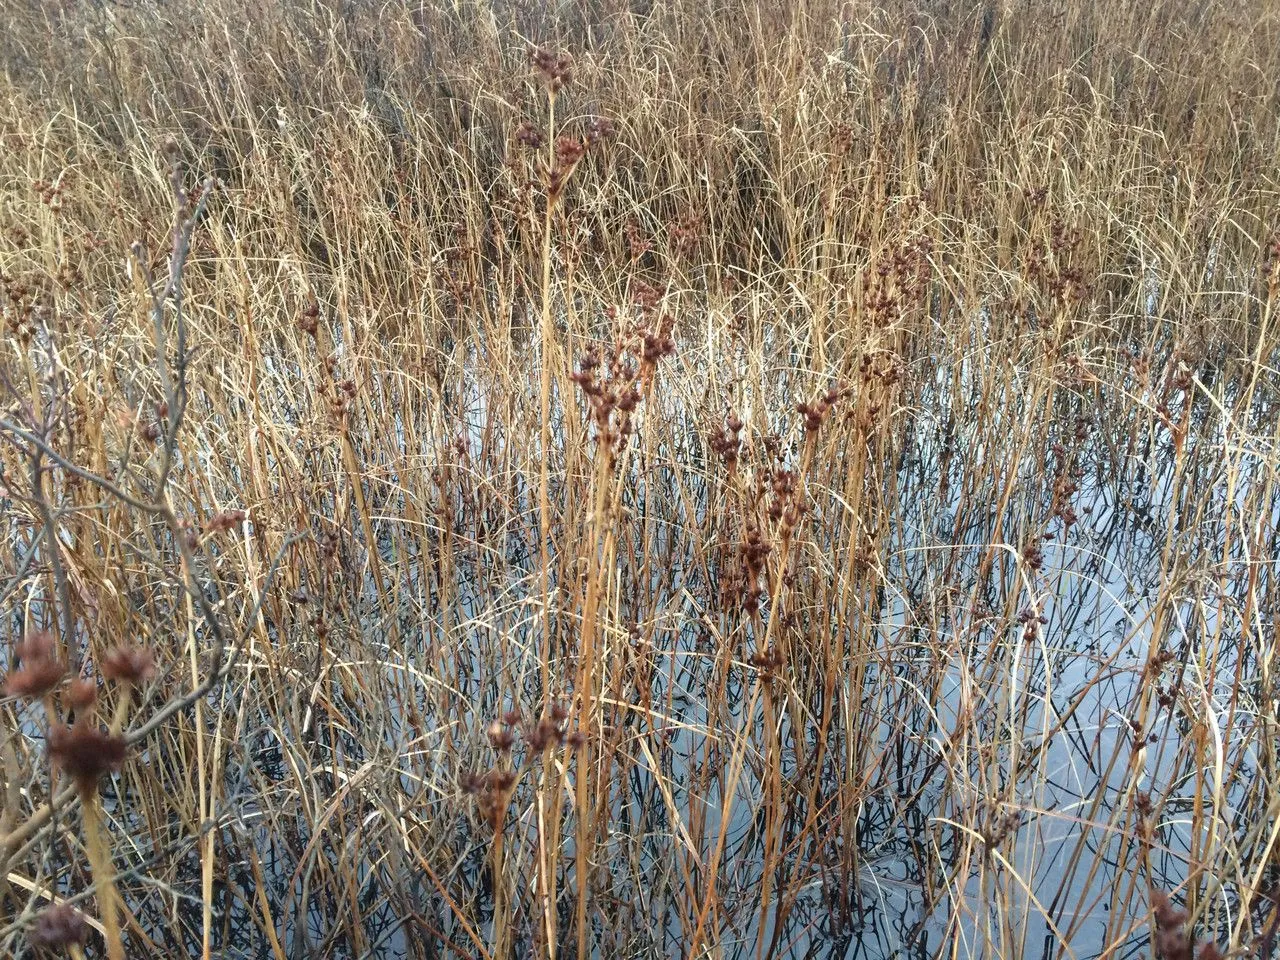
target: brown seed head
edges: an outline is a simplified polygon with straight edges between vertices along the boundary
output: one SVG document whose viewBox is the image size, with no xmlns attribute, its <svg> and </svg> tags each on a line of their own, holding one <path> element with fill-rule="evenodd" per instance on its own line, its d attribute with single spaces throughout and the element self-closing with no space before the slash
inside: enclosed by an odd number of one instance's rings
<svg viewBox="0 0 1280 960">
<path fill-rule="evenodd" d="M 229 530 L 244 522 L 246 515 L 245 511 L 241 509 L 226 509 L 217 513 L 206 522 L 206 530 L 211 533 L 217 533 Z"/>
<path fill-rule="evenodd" d="M 102 776 L 121 767 L 126 756 L 126 743 L 123 737 L 111 734 L 81 719 L 70 727 L 59 724 L 50 729 L 48 737 L 48 749 L 55 763 L 77 782 L 83 792 L 95 789 L 98 781 Z"/>
<path fill-rule="evenodd" d="M 522 120 L 515 130 L 515 139 L 518 145 L 527 149 L 535 150 L 540 148 L 544 142 L 544 137 L 541 131 L 528 120 Z"/>
<path fill-rule="evenodd" d="M 607 118 L 601 117 L 595 117 L 589 123 L 587 129 L 587 141 L 590 146 L 595 146 L 605 140 L 613 137 L 616 131 L 613 122 Z"/>
<path fill-rule="evenodd" d="M 1192 960 L 1193 952 L 1193 946 L 1190 939 L 1180 927 L 1176 929 L 1157 929 L 1153 939 L 1156 956 L 1162 960 Z"/>
<path fill-rule="evenodd" d="M 65 667 L 57 660 L 38 660 L 36 661 L 24 661 L 22 667 L 10 674 L 4 683 L 4 690 L 7 695 L 18 697 L 38 698 L 54 689 L 65 674 Z"/>
<path fill-rule="evenodd" d="M 540 753 L 549 747 L 560 742 L 564 735 L 559 723 L 549 715 L 544 715 L 536 725 L 531 724 L 524 731 L 525 742 L 531 752 Z"/>
<path fill-rule="evenodd" d="M 97 696 L 97 686 L 94 681 L 86 679 L 76 679 L 69 685 L 63 696 L 64 701 L 69 708 L 81 712 L 91 709 L 96 702 Z"/>
<path fill-rule="evenodd" d="M 1156 890 L 1151 893 L 1151 899 L 1156 929 L 1152 940 L 1156 955 L 1163 960 L 1192 960 L 1193 950 L 1193 942 L 1184 929 L 1188 918 L 1186 911 L 1175 907 L 1163 891 Z"/>
<path fill-rule="evenodd" d="M 539 47 L 530 50 L 530 63 L 541 76 L 548 89 L 554 94 L 570 83 L 573 77 L 573 66 L 572 59 L 567 53 L 554 54 L 545 48 Z"/>
<path fill-rule="evenodd" d="M 23 642 L 16 645 L 15 650 L 21 666 L 7 677 L 4 684 L 4 692 L 11 696 L 38 698 L 54 689 L 66 673 L 66 666 L 54 656 L 55 643 L 52 634 L 45 631 L 31 633 Z"/>
<path fill-rule="evenodd" d="M 500 721 L 494 721 L 489 727 L 487 733 L 491 744 L 498 752 L 507 752 L 512 748 L 515 738 L 514 733 Z"/>
<path fill-rule="evenodd" d="M 555 148 L 556 159 L 562 168 L 570 169 L 580 161 L 586 150 L 586 146 L 584 142 L 574 137 L 568 136 L 557 137 Z"/>
<path fill-rule="evenodd" d="M 56 644 L 54 636 L 50 631 L 41 630 L 29 633 L 25 639 L 16 645 L 14 652 L 20 660 L 35 660 L 50 659 L 54 656 Z"/>
<path fill-rule="evenodd" d="M 38 914 L 28 940 L 36 950 L 64 951 L 71 946 L 84 944 L 88 937 L 89 927 L 84 915 L 78 910 L 68 904 L 55 904 L 44 909 Z"/>
<path fill-rule="evenodd" d="M 153 652 L 147 647 L 115 647 L 104 656 L 100 666 L 103 675 L 109 679 L 128 684 L 139 685 L 152 678 L 155 673 L 155 664 Z"/>
</svg>

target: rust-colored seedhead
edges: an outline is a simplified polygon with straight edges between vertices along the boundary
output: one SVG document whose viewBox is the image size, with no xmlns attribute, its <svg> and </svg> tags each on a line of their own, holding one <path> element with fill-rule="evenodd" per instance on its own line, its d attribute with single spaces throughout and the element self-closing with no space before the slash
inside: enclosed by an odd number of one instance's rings
<svg viewBox="0 0 1280 960">
<path fill-rule="evenodd" d="M 515 741 L 515 736 L 512 730 L 501 721 L 494 721 L 488 728 L 487 734 L 493 748 L 500 753 L 506 753 L 510 751 Z"/>
<path fill-rule="evenodd" d="M 93 680 L 85 679 L 76 679 L 68 687 L 63 695 L 63 701 L 68 708 L 80 713 L 91 711 L 96 702 L 98 693 L 97 685 Z"/>
<path fill-rule="evenodd" d="M 555 718 L 550 712 L 543 714 L 536 724 L 529 724 L 524 731 L 525 742 L 530 752 L 535 753 L 541 753 L 550 747 L 562 743 L 564 736 L 562 725 L 563 720 Z"/>
<path fill-rule="evenodd" d="M 1162 960 L 1192 960 L 1194 948 L 1194 941 L 1184 928 L 1189 918 L 1187 912 L 1174 906 L 1167 894 L 1159 890 L 1153 890 L 1151 896 L 1155 927 L 1153 940 L 1156 956 Z"/>
<path fill-rule="evenodd" d="M 543 133 L 530 121 L 526 119 L 521 121 L 516 128 L 514 136 L 517 144 L 523 148 L 531 150 L 536 150 L 541 148 L 545 141 Z"/>
<path fill-rule="evenodd" d="M 319 304 L 313 299 L 304 308 L 298 322 L 299 328 L 305 333 L 314 338 L 318 333 Z"/>
<path fill-rule="evenodd" d="M 573 60 L 567 53 L 555 54 L 543 47 L 536 47 L 531 50 L 529 56 L 530 62 L 550 92 L 555 95 L 573 80 Z"/>
<path fill-rule="evenodd" d="M 596 146 L 605 140 L 613 137 L 616 132 L 615 126 L 612 121 L 604 117 L 595 117 L 588 123 L 586 138 L 589 146 Z"/>
<path fill-rule="evenodd" d="M 155 664 L 154 655 L 149 648 L 138 646 L 121 646 L 110 649 L 100 662 L 100 670 L 107 679 L 133 685 L 140 685 L 153 677 L 155 673 Z"/>
<path fill-rule="evenodd" d="M 4 684 L 4 692 L 10 696 L 39 698 L 53 690 L 66 674 L 66 665 L 55 657 L 55 641 L 53 635 L 45 630 L 30 633 L 15 649 L 20 666 L 7 677 Z"/>
<path fill-rule="evenodd" d="M 128 749 L 124 738 L 106 731 L 82 719 L 69 727 L 59 724 L 50 729 L 48 737 L 48 749 L 55 763 L 76 781 L 82 792 L 87 793 L 96 790 L 99 779 L 106 774 L 119 769 L 123 764 Z"/>
<path fill-rule="evenodd" d="M 38 914 L 29 936 L 29 942 L 34 949 L 52 952 L 62 952 L 73 946 L 82 946 L 88 938 L 89 928 L 87 920 L 81 912 L 69 904 L 55 904 L 47 907 Z"/>
<path fill-rule="evenodd" d="M 780 650 L 773 646 L 756 652 L 747 660 L 749 664 L 759 670 L 761 679 L 766 685 L 771 683 L 775 677 L 785 664 L 785 660 Z"/>
<path fill-rule="evenodd" d="M 558 164 L 563 168 L 571 168 L 579 162 L 585 153 L 586 149 L 586 143 L 576 137 L 565 135 L 557 138 L 555 146 L 555 154 Z"/>
<path fill-rule="evenodd" d="M 246 512 L 241 509 L 228 508 L 220 511 L 212 516 L 206 523 L 206 531 L 213 534 L 230 530 L 243 523 L 246 518 Z"/>
</svg>

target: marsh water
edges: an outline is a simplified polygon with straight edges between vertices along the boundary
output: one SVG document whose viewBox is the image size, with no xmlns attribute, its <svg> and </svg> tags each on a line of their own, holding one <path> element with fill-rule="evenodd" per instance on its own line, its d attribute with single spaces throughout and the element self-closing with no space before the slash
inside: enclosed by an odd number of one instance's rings
<svg viewBox="0 0 1280 960">
<path fill-rule="evenodd" d="M 1192 835 L 1198 780 L 1179 747 L 1190 723 L 1178 710 L 1156 711 L 1148 728 L 1136 730 L 1131 720 L 1153 650 L 1176 650 L 1174 669 L 1196 669 L 1208 644 L 1215 673 L 1188 684 L 1208 717 L 1232 716 L 1217 727 L 1219 766 L 1207 776 L 1233 814 L 1213 829 L 1238 838 L 1268 812 L 1253 787 L 1255 742 L 1272 736 L 1274 712 L 1236 618 L 1248 586 L 1269 598 L 1280 500 L 1266 478 L 1272 450 L 1260 439 L 1234 451 L 1238 474 L 1206 469 L 1194 518 L 1181 516 L 1171 441 L 1152 433 L 1127 462 L 1116 460 L 1114 443 L 1082 439 L 1073 504 L 1077 521 L 1042 542 L 1042 575 L 1029 585 L 1006 540 L 1027 500 L 1048 496 L 1051 482 L 1028 457 L 1002 522 L 988 499 L 964 494 L 964 463 L 1002 454 L 988 438 L 955 436 L 954 413 L 940 402 L 916 414 L 899 461 L 897 506 L 875 606 L 875 644 L 859 690 L 844 692 L 875 718 L 868 748 L 881 759 L 856 814 L 856 855 L 789 851 L 793 900 L 782 930 L 761 929 L 764 852 L 759 812 L 765 802 L 761 780 L 748 775 L 736 780 L 724 851 L 718 956 L 747 958 L 772 941 L 775 956 L 817 958 L 984 956 L 996 942 L 1008 956 L 1046 958 L 1140 955 L 1148 939 L 1145 885 L 1178 890 L 1205 838 Z M 711 716 L 706 708 L 714 671 L 708 669 L 697 568 L 678 533 L 658 533 L 659 550 L 670 560 L 652 584 L 664 626 L 652 646 L 651 701 L 665 704 L 661 774 L 676 809 L 706 808 L 696 848 L 710 849 L 721 829 L 724 781 L 691 774 L 709 732 L 758 728 L 764 719 L 742 676 L 727 679 L 726 712 Z M 519 610 L 535 589 L 535 549 L 511 538 L 500 551 L 456 556 L 454 627 L 439 609 L 428 620 L 407 614 L 401 626 L 410 650 L 429 651 L 433 633 L 460 637 L 449 652 L 459 693 L 474 706 L 474 721 L 498 715 L 506 705 L 484 672 L 498 640 L 489 610 Z M 686 932 L 666 886 L 643 887 L 635 876 L 669 869 L 675 825 L 647 763 L 633 763 L 609 818 L 611 835 L 633 861 L 611 873 L 611 890 L 644 929 L 625 945 L 598 942 L 596 956 L 682 956 Z M 386 902 L 377 907 L 378 871 L 356 867 L 369 896 L 367 957 L 440 956 L 451 952 L 415 932 Z M 1134 879 L 1132 823 L 1119 816 L 1143 792 L 1163 799 L 1139 895 L 1123 901 L 1113 895 Z M 961 821 L 972 807 L 1012 817 L 998 868 L 960 855 L 971 839 Z M 660 471 L 636 478 L 627 502 L 636 511 L 671 516 L 680 494 Z M 309 956 L 325 938 L 327 909 L 317 904 L 283 930 L 290 956 Z M 294 858 L 284 854 L 267 872 L 269 899 L 283 911 L 307 898 Z M 459 838 L 458 875 L 486 915 L 485 842 Z M 1227 439 L 1209 411 L 1188 438 L 1187 460 L 1196 470 L 1218 457 Z M 1004 596 L 1025 590 L 1038 607 L 1034 635 L 994 616 Z M 988 904 L 992 872 L 1014 876 L 1017 904 L 998 919 Z M 524 612 L 503 623 L 510 649 L 532 649 L 538 619 Z M 956 756 L 948 742 L 953 732 L 974 728 L 994 748 L 984 755 Z M 271 777 L 284 777 L 279 751 L 265 740 L 254 761 Z M 997 696 L 978 692 L 998 648 L 1004 673 Z M 366 749 L 357 741 L 330 745 L 352 770 Z M 780 721 L 783 776 L 795 769 L 787 718 Z M 1239 892 L 1225 883 L 1209 890 L 1229 918 Z M 407 726 L 385 732 L 384 752 L 409 749 Z M 231 936 L 224 956 L 256 956 L 254 942 Z M 1154 637 L 1151 613 L 1161 598 L 1173 611 Z M 419 896 L 441 913 L 440 896 L 418 877 Z M 506 663 L 530 684 L 529 702 L 539 701 L 531 670 Z M 389 537 L 382 547 L 385 563 L 403 562 Z M 1228 524 L 1269 534 L 1253 537 L 1227 536 Z M 994 576 L 976 579 L 996 543 Z M 259 832 L 250 841 L 267 853 L 276 843 Z M 1275 414 L 1260 401 L 1254 416 L 1265 425 Z M 815 517 L 833 506 L 818 490 Z M 1268 555 L 1252 556 L 1249 543 L 1267 543 Z M 484 412 L 477 393 L 470 408 L 478 423 Z M 939 635 L 953 659 L 938 663 Z M 1015 403 L 1006 414 L 1012 432 L 1020 415 Z M 329 955 L 348 956 L 347 947 L 331 943 Z M 528 816 L 518 799 L 512 816 Z M 409 574 L 409 593 L 423 589 Z M 969 772 L 957 783 L 955 764 Z M 1110 915 L 1123 902 L 1128 916 Z"/>
</svg>

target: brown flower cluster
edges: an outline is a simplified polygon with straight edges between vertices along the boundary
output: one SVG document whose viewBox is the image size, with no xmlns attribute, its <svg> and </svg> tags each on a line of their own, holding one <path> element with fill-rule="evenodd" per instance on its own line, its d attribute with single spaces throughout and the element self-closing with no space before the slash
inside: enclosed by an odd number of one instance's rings
<svg viewBox="0 0 1280 960">
<path fill-rule="evenodd" d="M 1280 230 L 1271 236 L 1265 248 L 1264 257 L 1260 266 L 1260 274 L 1268 286 L 1268 298 L 1275 299 L 1280 293 Z"/>
<path fill-rule="evenodd" d="M 818 431 L 835 405 L 844 397 L 846 392 L 841 385 L 833 385 L 818 399 L 811 403 L 800 402 L 796 406 L 796 411 L 804 417 L 805 432 L 810 433 Z"/>
<path fill-rule="evenodd" d="M 1030 247 L 1023 257 L 1023 272 L 1028 281 L 1044 290 L 1052 299 L 1067 304 L 1082 302 L 1090 291 L 1090 283 L 1084 268 L 1071 262 L 1079 258 L 1083 249 L 1083 233 L 1079 228 L 1071 227 L 1058 216 L 1049 223 L 1049 235 L 1047 247 L 1040 245 Z"/>
<path fill-rule="evenodd" d="M 644 236 L 638 224 L 632 219 L 625 224 L 623 232 L 627 242 L 630 257 L 634 262 L 653 249 L 653 241 Z"/>
<path fill-rule="evenodd" d="M 617 131 L 614 124 L 609 118 L 596 116 L 590 120 L 587 127 L 586 140 L 588 146 L 594 147 L 613 137 Z"/>
<path fill-rule="evenodd" d="M 326 376 L 319 380 L 319 392 L 324 399 L 330 416 L 335 423 L 342 424 L 354 404 L 354 399 L 358 390 L 355 379 L 341 376 L 339 369 L 340 357 L 335 353 L 324 358 L 323 364 Z"/>
<path fill-rule="evenodd" d="M 66 665 L 55 656 L 55 638 L 47 630 L 30 633 L 25 640 L 16 645 L 15 650 L 19 663 L 19 668 L 10 673 L 4 683 L 4 692 L 10 696 L 38 698 L 52 691 L 61 681 L 66 673 Z"/>
<path fill-rule="evenodd" d="M 567 717 L 568 711 L 562 704 L 556 703 L 540 717 L 536 724 L 529 724 L 524 731 L 525 742 L 531 752 L 541 753 L 564 740 L 563 722 Z"/>
<path fill-rule="evenodd" d="M 520 122 L 515 131 L 515 139 L 518 145 L 526 149 L 535 150 L 540 149 L 544 142 L 544 134 L 530 121 L 526 119 Z"/>
<path fill-rule="evenodd" d="M 570 376 L 587 397 L 593 419 L 597 426 L 596 440 L 607 450 L 612 450 L 621 445 L 621 441 L 629 432 L 629 418 L 641 399 L 635 380 L 635 369 L 629 366 L 617 355 L 609 368 L 602 370 L 600 356 L 596 350 L 589 348 L 579 357 L 579 370 Z M 622 414 L 615 424 L 615 411 Z"/>
<path fill-rule="evenodd" d="M 768 514 L 771 521 L 782 524 L 784 537 L 797 526 L 805 507 L 802 501 L 797 475 L 794 470 L 779 466 L 772 471 L 769 478 L 771 499 L 769 503 Z"/>
<path fill-rule="evenodd" d="M 213 515 L 206 523 L 206 531 L 211 534 L 221 533 L 230 530 L 243 523 L 246 518 L 246 512 L 241 509 L 224 509 Z"/>
<path fill-rule="evenodd" d="M 735 415 L 731 414 L 727 417 L 725 425 L 717 425 L 711 434 L 709 443 L 713 452 L 722 459 L 726 467 L 731 470 L 737 465 L 741 443 L 741 432 L 745 423 Z"/>
<path fill-rule="evenodd" d="M 760 672 L 762 683 L 770 685 L 785 664 L 784 657 L 776 647 L 771 646 L 765 649 L 756 652 L 748 659 L 749 664 Z"/>
<path fill-rule="evenodd" d="M 693 251 L 705 235 L 704 219 L 698 214 L 689 214 L 679 221 L 670 225 L 668 237 L 671 248 L 678 254 L 683 254 Z"/>
<path fill-rule="evenodd" d="M 642 282 L 633 292 L 632 298 L 640 316 L 629 332 L 621 333 L 614 344 L 609 364 L 605 365 L 596 349 L 590 347 L 579 357 L 579 370 L 570 376 L 587 396 L 592 418 L 596 425 L 596 440 L 608 455 L 614 455 L 623 448 L 633 429 L 633 417 L 646 390 L 653 381 L 659 362 L 676 350 L 672 335 L 673 317 L 657 308 L 662 294 Z M 619 311 L 615 306 L 606 311 L 610 318 L 617 319 Z"/>
<path fill-rule="evenodd" d="M 103 658 L 100 665 L 101 672 L 108 679 L 125 684 L 140 685 L 153 677 L 155 673 L 154 655 L 150 649 L 136 646 L 122 646 L 111 649 Z"/>
<path fill-rule="evenodd" d="M 311 300 L 303 310 L 298 322 L 299 328 L 306 334 L 310 336 L 314 339 L 318 336 L 319 305 L 315 300 Z"/>
<path fill-rule="evenodd" d="M 742 599 L 742 609 L 750 617 L 758 612 L 765 590 L 760 581 L 760 577 L 765 567 L 765 562 L 772 549 L 772 545 L 765 540 L 759 527 L 752 525 L 746 529 L 744 540 L 738 546 L 742 564 L 742 571 L 736 583 L 731 585 L 737 587 Z"/>
<path fill-rule="evenodd" d="M 73 946 L 83 946 L 88 939 L 89 927 L 84 915 L 74 907 L 65 903 L 48 906 L 38 914 L 29 936 L 30 945 L 37 950 L 43 950 L 55 953 L 64 951 Z"/>
<path fill-rule="evenodd" d="M 496 832 L 501 827 L 517 777 L 515 770 L 504 770 L 494 769 L 482 773 L 472 772 L 462 775 L 461 784 L 464 791 L 475 796 L 482 819 Z"/>
<path fill-rule="evenodd" d="M 97 684 L 93 680 L 87 679 L 76 679 L 70 683 L 62 697 L 64 705 L 71 710 L 82 712 L 91 710 L 96 703 L 98 694 Z"/>
<path fill-rule="evenodd" d="M 548 192 L 552 198 L 558 197 L 563 191 L 565 185 L 587 150 L 587 142 L 570 135 L 562 135 L 555 140 L 555 164 L 550 173 L 548 184 Z"/>
<path fill-rule="evenodd" d="M 534 47 L 529 54 L 530 64 L 541 77 L 546 87 L 553 95 L 558 93 L 573 80 L 573 61 L 569 54 L 563 52 L 556 54 L 543 47 Z"/>
<path fill-rule="evenodd" d="M 579 731 L 568 732 L 565 727 L 569 712 L 568 707 L 557 701 L 553 701 L 546 707 L 537 721 L 525 721 L 519 709 L 514 708 L 505 712 L 500 719 L 491 723 L 486 733 L 490 743 L 499 754 L 508 755 L 516 743 L 517 731 L 531 755 L 540 754 L 549 748 L 565 744 L 574 747 L 580 746 L 584 738 Z"/>
<path fill-rule="evenodd" d="M 556 700 L 546 706 L 537 722 L 525 721 L 519 708 L 509 709 L 487 727 L 486 736 L 498 756 L 497 765 L 486 771 L 470 771 L 460 776 L 460 785 L 463 791 L 476 797 L 481 818 L 494 830 L 500 829 L 521 771 L 546 751 L 562 745 L 575 750 L 585 743 L 585 735 L 580 731 L 566 731 L 569 708 Z M 518 739 L 522 739 L 526 749 L 522 763 L 511 756 Z"/>
<path fill-rule="evenodd" d="M 927 302 L 931 286 L 933 242 L 926 234 L 902 239 L 897 247 L 881 255 L 874 268 L 865 274 L 863 282 L 863 306 L 873 325 L 877 327 L 889 326 L 903 317 L 904 313 L 912 307 L 921 307 Z"/>
<path fill-rule="evenodd" d="M 1155 890 L 1152 894 L 1152 903 L 1155 925 L 1153 944 L 1156 956 L 1162 960 L 1223 960 L 1224 955 L 1213 941 L 1206 941 L 1197 952 L 1195 937 L 1185 929 L 1189 918 L 1185 910 L 1174 907 L 1169 898 L 1163 891 Z"/>
<path fill-rule="evenodd" d="M 106 731 L 82 718 L 70 726 L 59 724 L 50 729 L 48 737 L 48 750 L 55 763 L 76 781 L 83 793 L 96 790 L 99 778 L 122 767 L 126 754 L 126 742 L 123 737 Z"/>
</svg>

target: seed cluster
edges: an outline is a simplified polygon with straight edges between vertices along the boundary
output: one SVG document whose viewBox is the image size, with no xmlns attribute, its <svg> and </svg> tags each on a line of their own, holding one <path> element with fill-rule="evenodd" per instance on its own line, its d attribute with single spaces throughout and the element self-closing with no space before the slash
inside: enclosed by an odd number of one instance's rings
<svg viewBox="0 0 1280 960">
<path fill-rule="evenodd" d="M 660 294 L 647 284 L 639 284 L 633 292 L 633 300 L 638 316 L 630 330 L 618 335 L 606 364 L 595 346 L 588 348 L 579 356 L 578 370 L 569 376 L 586 396 L 597 443 L 607 456 L 616 456 L 624 447 L 634 428 L 635 416 L 648 385 L 652 383 L 658 363 L 676 350 L 672 330 L 674 320 L 669 313 L 659 310 Z M 620 313 L 612 306 L 605 314 L 616 322 Z"/>
<path fill-rule="evenodd" d="M 554 96 L 573 81 L 573 61 L 571 56 L 564 52 L 554 53 L 543 47 L 536 47 L 530 50 L 529 57 L 530 63 L 542 79 L 548 89 Z"/>
<path fill-rule="evenodd" d="M 461 775 L 459 785 L 464 792 L 475 797 L 481 818 L 494 831 L 500 830 L 515 787 L 523 771 L 535 761 L 561 746 L 576 750 L 586 742 L 582 731 L 565 729 L 570 710 L 562 703 L 554 701 L 548 703 L 536 721 L 526 721 L 518 708 L 512 708 L 488 725 L 486 736 L 497 757 L 496 765 L 485 771 L 470 771 Z M 525 748 L 523 760 L 517 763 L 515 748 L 522 740 Z"/>
<path fill-rule="evenodd" d="M 67 672 L 66 666 L 56 655 L 56 642 L 52 634 L 46 631 L 40 631 L 28 635 L 25 640 L 16 645 L 15 650 L 20 666 L 5 679 L 4 690 L 7 695 L 16 697 L 39 698 L 55 689 Z"/>
<path fill-rule="evenodd" d="M 1186 929 L 1189 917 L 1185 910 L 1174 907 L 1167 894 L 1156 889 L 1152 894 L 1152 905 L 1155 924 L 1153 943 L 1156 956 L 1162 960 L 1224 960 L 1224 955 L 1213 941 L 1205 941 L 1196 951 L 1196 938 Z"/>
</svg>

